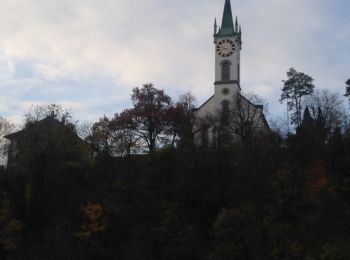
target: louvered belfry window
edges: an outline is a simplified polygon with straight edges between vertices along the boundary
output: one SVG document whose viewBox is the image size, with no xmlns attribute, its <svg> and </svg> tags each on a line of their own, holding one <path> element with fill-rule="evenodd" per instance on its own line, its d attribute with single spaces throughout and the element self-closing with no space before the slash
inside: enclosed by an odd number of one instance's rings
<svg viewBox="0 0 350 260">
<path fill-rule="evenodd" d="M 222 64 L 222 81 L 229 81 L 230 79 L 230 65 L 231 65 L 229 61 L 224 61 Z"/>
</svg>

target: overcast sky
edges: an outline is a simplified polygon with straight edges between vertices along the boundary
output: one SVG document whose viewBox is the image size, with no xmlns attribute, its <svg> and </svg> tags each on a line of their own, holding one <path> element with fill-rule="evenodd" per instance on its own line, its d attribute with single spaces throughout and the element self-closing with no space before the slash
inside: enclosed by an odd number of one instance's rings
<svg viewBox="0 0 350 260">
<path fill-rule="evenodd" d="M 157 88 L 164 89 L 175 101 L 180 94 L 190 91 L 196 96 L 200 104 L 213 94 L 214 68 L 213 21 L 216 16 L 220 22 L 225 0 L 140 0 L 132 1 L 110 0 L 0 0 L 0 115 L 18 123 L 32 104 L 58 103 L 72 110 L 74 117 L 82 121 L 95 121 L 105 114 L 109 116 L 130 106 L 131 88 L 153 81 Z M 286 71 L 292 67 L 313 77 L 317 88 L 322 89 L 326 88 L 344 94 L 346 79 L 350 78 L 350 21 L 349 17 L 350 1 L 346 0 L 231 0 L 233 14 L 238 16 L 243 31 L 242 40 L 241 67 L 242 91 L 253 92 L 269 100 L 271 116 L 281 116 L 286 107 L 279 104 L 280 91 Z"/>
</svg>

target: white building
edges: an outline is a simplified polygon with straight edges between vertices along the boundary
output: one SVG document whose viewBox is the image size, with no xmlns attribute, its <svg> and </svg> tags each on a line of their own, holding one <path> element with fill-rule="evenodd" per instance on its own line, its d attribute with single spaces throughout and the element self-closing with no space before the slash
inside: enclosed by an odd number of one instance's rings
<svg viewBox="0 0 350 260">
<path fill-rule="evenodd" d="M 241 38 L 242 34 L 241 27 L 238 23 L 237 17 L 234 25 L 231 7 L 230 0 L 226 0 L 222 20 L 221 26 L 217 27 L 217 23 L 215 18 L 214 29 L 215 59 L 215 72 L 214 95 L 198 108 L 196 110 L 196 144 L 200 146 L 216 146 L 222 129 L 226 129 L 226 133 L 230 133 L 230 139 L 236 141 L 242 140 L 248 133 L 249 128 L 250 135 L 263 134 L 270 130 L 263 112 L 263 106 L 260 104 L 255 104 L 253 99 L 241 96 L 240 67 L 240 52 L 242 48 L 242 43 Z"/>
</svg>

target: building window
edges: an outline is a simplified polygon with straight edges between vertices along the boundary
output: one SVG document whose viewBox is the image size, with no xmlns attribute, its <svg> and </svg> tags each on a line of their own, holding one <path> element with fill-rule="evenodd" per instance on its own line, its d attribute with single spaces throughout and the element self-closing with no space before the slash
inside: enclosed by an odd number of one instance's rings
<svg viewBox="0 0 350 260">
<path fill-rule="evenodd" d="M 237 71 L 238 75 L 237 76 L 239 86 L 240 84 L 240 64 L 237 64 Z"/>
<path fill-rule="evenodd" d="M 221 77 L 222 81 L 230 81 L 230 70 L 231 62 L 226 60 L 221 63 Z"/>
<path fill-rule="evenodd" d="M 228 100 L 224 100 L 223 102 L 222 100 L 221 107 L 222 105 L 221 112 L 221 120 L 222 124 L 228 124 L 229 118 L 229 110 L 230 102 Z"/>
</svg>

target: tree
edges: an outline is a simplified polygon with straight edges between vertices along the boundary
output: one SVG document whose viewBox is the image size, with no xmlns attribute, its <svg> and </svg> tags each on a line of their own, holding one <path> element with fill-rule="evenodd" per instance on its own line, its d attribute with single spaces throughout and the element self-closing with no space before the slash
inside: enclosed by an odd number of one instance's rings
<svg viewBox="0 0 350 260">
<path fill-rule="evenodd" d="M 281 117 L 277 117 L 279 118 L 270 119 L 269 122 L 269 124 L 271 128 L 272 132 L 274 132 L 281 140 L 287 137 L 289 131 L 288 130 L 288 123 L 286 119 Z"/>
<path fill-rule="evenodd" d="M 108 155 L 112 155 L 113 154 L 112 141 L 112 135 L 110 127 L 110 120 L 108 117 L 104 116 L 105 117 L 100 118 L 98 122 L 94 123 L 91 129 L 89 134 L 86 138 L 87 141 L 92 144 L 95 150 L 96 151 L 100 154 Z"/>
<path fill-rule="evenodd" d="M 137 133 L 133 124 L 130 120 L 130 115 L 128 109 L 119 114 L 115 114 L 114 118 L 112 118 L 110 122 L 109 127 L 112 133 L 112 141 L 114 150 L 114 154 L 121 156 L 126 155 L 128 156 L 133 153 L 138 153 L 140 148 L 140 139 Z"/>
<path fill-rule="evenodd" d="M 86 241 L 91 241 L 95 236 L 104 231 L 106 225 L 105 225 L 103 217 L 104 217 L 104 210 L 102 206 L 98 203 L 89 202 L 86 206 L 82 206 L 81 209 L 83 211 L 88 223 L 86 224 L 81 225 L 81 232 L 76 233 L 75 235 L 79 238 Z"/>
<path fill-rule="evenodd" d="M 4 118 L 3 119 L 0 115 L 0 165 L 6 163 L 8 147 L 9 144 L 4 137 L 5 136 L 11 133 L 14 129 L 14 125 Z"/>
<path fill-rule="evenodd" d="M 153 152 L 158 144 L 166 145 L 170 143 L 174 147 L 177 142 L 182 138 L 184 130 L 193 108 L 193 96 L 189 94 L 184 98 L 183 103 L 179 102 L 173 105 L 169 96 L 166 95 L 163 90 L 155 89 L 152 84 L 148 84 L 140 88 L 134 88 L 132 96 L 133 108 L 126 109 L 119 114 L 117 112 L 112 119 L 104 117 L 94 124 L 89 135 L 87 140 L 92 143 L 97 151 L 106 155 L 115 156 L 120 156 L 129 155 L 132 153 L 139 153 L 142 146 L 148 148 L 149 152 Z"/>
<path fill-rule="evenodd" d="M 179 142 L 179 147 L 182 148 L 193 148 L 194 146 L 194 136 L 196 132 L 194 129 L 195 119 L 194 110 L 196 106 L 196 99 L 193 95 L 192 93 L 188 92 L 180 96 L 179 100 L 176 105 L 177 107 L 181 107 L 183 112 L 184 112 L 182 120 L 180 120 L 181 124 L 179 134 L 180 139 Z"/>
<path fill-rule="evenodd" d="M 165 129 L 168 125 L 168 114 L 171 103 L 171 98 L 162 91 L 156 88 L 151 84 L 146 84 L 141 88 L 137 87 L 133 89 L 132 100 L 134 108 L 123 111 L 123 116 L 130 130 L 134 130 L 139 137 L 147 146 L 150 153 L 151 153 L 156 149 L 157 143 L 161 141 L 161 137 Z"/>
<path fill-rule="evenodd" d="M 71 113 L 69 109 L 64 109 L 61 105 L 57 104 L 50 104 L 48 105 L 40 105 L 32 106 L 30 110 L 25 114 L 25 120 L 26 124 L 36 123 L 37 122 L 50 116 L 63 122 L 66 123 L 70 122 L 72 118 Z"/>
<path fill-rule="evenodd" d="M 335 129 L 339 127 L 342 128 L 346 120 L 346 113 L 343 104 L 343 100 L 341 96 L 337 93 L 333 93 L 327 90 L 317 91 L 313 94 L 308 96 L 305 100 L 305 104 L 309 109 L 312 116 L 315 120 L 322 118 L 324 119 L 324 123 L 327 133 L 327 137 L 336 130 Z"/>
<path fill-rule="evenodd" d="M 242 253 L 244 246 L 244 242 L 241 236 L 242 234 L 241 229 L 244 224 L 245 216 L 241 213 L 239 209 L 235 208 L 224 208 L 218 215 L 216 220 L 214 224 L 214 233 L 217 243 L 217 245 L 212 254 L 211 259 L 239 259 L 243 257 Z"/>
<path fill-rule="evenodd" d="M 186 114 L 190 115 L 191 113 L 191 116 L 194 108 L 195 108 L 196 100 L 195 96 L 190 92 L 187 92 L 179 97 L 179 101 L 177 103 L 182 106 Z"/>
<path fill-rule="evenodd" d="M 28 120 L 23 130 L 12 134 L 8 138 L 15 144 L 12 148 L 16 155 L 13 159 L 13 163 L 8 168 L 9 173 L 17 180 L 9 186 L 19 219 L 26 227 L 26 233 L 27 245 L 35 247 L 42 243 L 40 247 L 46 250 L 54 248 L 59 251 L 66 246 L 61 243 L 63 236 L 68 239 L 73 239 L 70 232 L 72 223 L 79 217 L 78 210 L 81 193 L 81 186 L 91 164 L 92 153 L 90 145 L 78 137 L 74 125 L 64 120 L 58 120 L 53 112 L 50 116 L 38 121 L 36 116 L 34 121 Z M 45 109 L 40 112 L 46 113 Z"/>
<path fill-rule="evenodd" d="M 184 217 L 185 213 L 181 209 L 177 203 L 166 202 L 162 202 L 162 214 L 159 221 L 158 225 L 154 228 L 153 232 L 157 247 L 157 254 L 161 257 L 157 259 L 168 259 L 172 260 L 181 259 L 199 259 L 196 257 L 201 250 L 197 245 L 199 238 L 194 226 L 187 224 Z"/>
<path fill-rule="evenodd" d="M 193 126 L 195 121 L 195 117 L 193 112 L 195 107 L 195 97 L 189 92 L 180 96 L 178 101 L 173 105 L 169 106 L 168 120 L 169 124 L 167 128 L 167 131 L 169 135 L 172 147 L 175 148 L 175 147 L 186 149 L 194 147 L 194 139 Z"/>
<path fill-rule="evenodd" d="M 296 134 L 289 135 L 287 141 L 293 158 L 297 161 L 299 165 L 304 165 L 310 161 L 310 160 L 317 159 L 321 156 L 325 142 L 325 131 L 324 122 L 322 114 L 315 119 L 311 115 L 308 107 L 306 107 L 304 111 L 303 118 L 302 122 L 300 126 L 296 128 Z"/>
<path fill-rule="evenodd" d="M 222 111 L 220 116 L 221 128 L 219 135 L 223 135 L 226 140 L 226 133 L 230 136 L 235 135 L 239 137 L 243 144 L 247 144 L 253 137 L 260 133 L 264 133 L 267 127 L 266 120 L 263 112 L 267 113 L 267 108 L 268 104 L 260 97 L 253 93 L 249 93 L 244 96 L 243 95 L 239 95 L 234 99 L 234 103 L 226 109 L 223 107 Z"/>
<path fill-rule="evenodd" d="M 13 213 L 11 210 L 11 206 L 9 201 L 3 200 L 0 199 L 0 255 L 1 259 L 6 259 L 6 254 L 11 251 L 15 251 L 19 246 L 19 241 L 18 236 L 24 228 L 23 224 L 18 220 L 13 217 Z"/>
<path fill-rule="evenodd" d="M 95 151 L 100 155 L 104 156 L 115 156 L 119 157 L 127 155 L 138 152 L 139 145 L 138 141 L 139 139 L 135 132 L 135 128 L 131 119 L 130 110 L 125 110 L 120 114 L 116 113 L 112 119 L 105 116 L 99 119 L 99 121 L 93 124 L 89 131 L 89 133 L 85 139 L 93 146 Z"/>
<path fill-rule="evenodd" d="M 346 91 L 345 96 L 348 97 L 350 96 L 350 80 L 349 78 L 346 82 Z"/>
<path fill-rule="evenodd" d="M 166 129 L 166 133 L 169 134 L 170 139 L 171 147 L 175 148 L 175 144 L 176 144 L 183 129 L 185 122 L 185 113 L 184 107 L 180 104 L 178 103 L 169 107 L 168 118 L 167 117 L 168 123 L 169 123 L 167 128 Z"/>
<path fill-rule="evenodd" d="M 304 97 L 313 93 L 315 87 L 313 84 L 313 79 L 309 76 L 301 72 L 296 71 L 294 68 L 290 68 L 287 74 L 288 80 L 283 80 L 284 84 L 281 95 L 280 102 L 287 100 L 288 111 L 292 111 L 291 123 L 297 126 L 300 126 L 302 119 L 302 110 L 303 106 L 302 101 Z"/>
<path fill-rule="evenodd" d="M 13 130 L 14 130 L 14 125 L 4 118 L 3 119 L 0 115 L 0 138 L 1 138 L 8 134 Z"/>
</svg>

